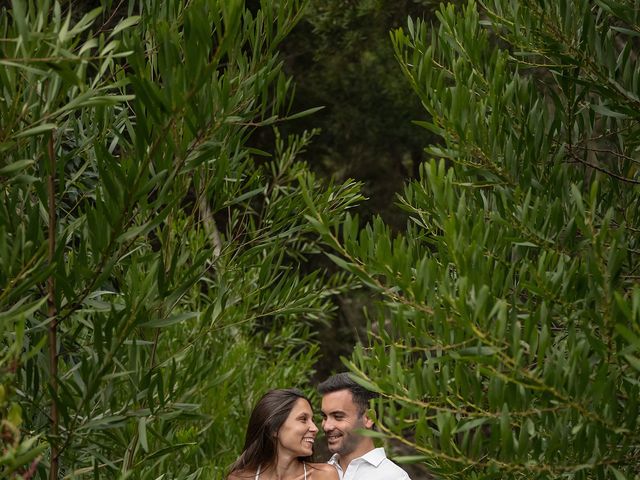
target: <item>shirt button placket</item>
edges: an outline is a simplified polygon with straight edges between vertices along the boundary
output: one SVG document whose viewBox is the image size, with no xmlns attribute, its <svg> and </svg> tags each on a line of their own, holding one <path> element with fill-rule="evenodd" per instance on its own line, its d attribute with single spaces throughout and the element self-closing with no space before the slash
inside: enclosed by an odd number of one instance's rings
<svg viewBox="0 0 640 480">
<path fill-rule="evenodd" d="M 355 478 L 359 465 L 359 463 L 353 462 L 348 466 L 348 467 L 344 477 L 343 480 L 352 480 Z"/>
</svg>

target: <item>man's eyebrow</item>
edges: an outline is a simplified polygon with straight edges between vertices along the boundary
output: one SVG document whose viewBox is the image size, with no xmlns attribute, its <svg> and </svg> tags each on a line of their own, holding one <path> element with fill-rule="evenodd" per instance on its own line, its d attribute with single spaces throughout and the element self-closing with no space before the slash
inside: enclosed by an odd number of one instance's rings
<svg viewBox="0 0 640 480">
<path fill-rule="evenodd" d="M 345 413 L 344 411 L 340 410 L 335 410 L 328 412 L 320 411 L 325 415 L 333 415 L 340 414 L 344 415 Z"/>
</svg>

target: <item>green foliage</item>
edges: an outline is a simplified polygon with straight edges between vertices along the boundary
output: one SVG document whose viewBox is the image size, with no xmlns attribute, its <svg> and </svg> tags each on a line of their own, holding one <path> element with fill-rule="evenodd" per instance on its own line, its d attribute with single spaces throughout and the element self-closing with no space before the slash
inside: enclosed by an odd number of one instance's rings
<svg viewBox="0 0 640 480">
<path fill-rule="evenodd" d="M 252 14 L 241 1 L 130 1 L 125 16 L 99 8 L 79 17 L 58 2 L 16 0 L 1 14 L 0 100 L 0 314 L 7 325 L 24 324 L 24 338 L 3 328 L 2 350 L 33 352 L 17 357 L 14 382 L 23 413 L 23 431 L 30 437 L 46 436 L 52 448 L 40 461 L 38 474 L 56 476 L 55 460 L 59 460 L 59 477 L 220 478 L 241 447 L 247 412 L 257 397 L 270 387 L 304 386 L 317 354 L 310 325 L 328 320 L 333 307 L 329 297 L 347 287 L 339 274 L 327 280 L 323 273 L 303 268 L 308 255 L 318 252 L 317 236 L 304 218 L 305 198 L 336 223 L 359 197 L 354 183 L 302 191 L 299 181 L 314 181 L 299 158 L 312 134 L 277 138 L 271 154 L 249 147 L 253 134 L 299 114 L 291 111 L 291 83 L 283 74 L 276 48 L 298 20 L 305 3 L 297 0 L 266 1 Z"/>
<path fill-rule="evenodd" d="M 0 443 L 1 447 L 0 466 L 0 474 L 3 478 L 16 479 L 20 478 L 27 479 L 32 476 L 40 460 L 40 456 L 48 447 L 46 443 L 36 436 L 25 438 L 20 430 L 23 422 L 22 408 L 16 400 L 15 390 L 16 386 L 15 372 L 19 365 L 37 353 L 43 345 L 37 345 L 29 351 L 24 350 L 25 323 L 23 310 L 22 314 L 17 316 L 15 323 L 9 320 L 6 315 L 0 316 L 0 331 L 2 338 L 11 339 L 8 348 L 3 348 L 0 352 Z M 36 303 L 34 310 L 39 307 Z"/>
<path fill-rule="evenodd" d="M 432 160 L 422 165 L 420 179 L 407 185 L 400 202 L 411 218 L 404 234 L 396 236 L 378 219 L 361 231 L 354 217 L 333 228 L 326 217 L 314 215 L 316 226 L 336 252 L 333 259 L 383 299 L 379 310 L 371 315 L 369 346 L 358 348 L 348 365 L 360 380 L 383 394 L 375 404 L 381 432 L 415 451 L 406 461 L 419 462 L 442 478 L 619 478 L 639 478 L 640 294 L 638 267 L 640 261 L 639 170 L 638 48 L 639 12 L 634 2 L 573 0 L 492 1 L 477 3 L 471 0 L 465 8 L 440 7 L 437 24 L 409 19 L 406 29 L 393 31 L 393 44 L 401 66 L 432 120 L 419 124 L 442 139 L 426 149 Z"/>
<path fill-rule="evenodd" d="M 291 125 L 298 128 L 302 125 L 322 129 L 318 139 L 311 145 L 308 157 L 313 168 L 335 178 L 357 178 L 364 182 L 363 192 L 370 200 L 358 208 L 363 214 L 380 213 L 395 225 L 404 226 L 404 217 L 391 207 L 394 195 L 401 190 L 405 177 L 417 177 L 419 163 L 423 159 L 420 129 L 411 123 L 411 119 L 420 118 L 423 114 L 419 100 L 412 93 L 398 68 L 388 36 L 389 30 L 404 24 L 408 15 L 429 16 L 439 2 L 431 0 L 420 2 L 413 0 L 311 0 L 305 16 L 283 45 L 283 50 L 287 57 L 286 67 L 296 80 L 297 90 L 296 102 L 302 109 L 317 105 L 326 106 L 319 114 Z"/>
</svg>

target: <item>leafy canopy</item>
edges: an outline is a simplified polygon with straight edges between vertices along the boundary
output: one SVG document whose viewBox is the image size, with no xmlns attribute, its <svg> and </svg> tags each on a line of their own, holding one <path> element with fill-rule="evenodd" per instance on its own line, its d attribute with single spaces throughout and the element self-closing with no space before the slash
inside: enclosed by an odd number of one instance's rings
<svg viewBox="0 0 640 480">
<path fill-rule="evenodd" d="M 277 123 L 309 113 L 291 111 L 291 81 L 284 76 L 277 46 L 298 21 L 305 3 L 297 0 L 263 1 L 253 13 L 240 1 L 130 1 L 124 11 L 99 8 L 78 16 L 60 2 L 15 0 L 2 12 L 0 54 L 0 265 L 0 310 L 2 318 L 2 362 L 14 362 L 14 375 L 1 378 L 3 388 L 19 397 L 0 401 L 1 412 L 19 402 L 23 433 L 36 440 L 46 438 L 49 443 L 23 445 L 15 434 L 15 459 L 0 464 L 3 474 L 34 467 L 40 476 L 60 477 L 221 478 L 241 447 L 248 410 L 267 388 L 304 385 L 318 354 L 310 326 L 331 317 L 330 296 L 346 287 L 340 274 L 329 279 L 324 273 L 301 267 L 309 255 L 318 252 L 317 237 L 304 218 L 305 204 L 299 180 L 314 182 L 300 156 L 312 134 L 280 138 Z M 305 192 L 316 207 L 338 221 L 359 197 L 356 185 L 349 183 Z M 251 148 L 251 139 L 257 131 L 276 128 L 272 153 Z M 22 446 L 36 448 L 22 458 Z"/>
<path fill-rule="evenodd" d="M 336 252 L 331 257 L 380 298 L 380 308 L 372 314 L 368 344 L 358 348 L 348 363 L 358 380 L 383 394 L 375 406 L 382 435 L 408 446 L 413 454 L 400 460 L 421 463 L 427 470 L 444 478 L 638 478 L 638 401 L 640 373 L 640 289 L 638 282 L 640 217 L 638 213 L 639 183 L 638 11 L 634 3 L 618 0 L 469 1 L 465 8 L 442 5 L 433 24 L 410 18 L 406 28 L 391 33 L 399 64 L 430 116 L 417 122 L 441 140 L 425 149 L 432 159 L 422 165 L 420 180 L 408 184 L 398 203 L 411 215 L 405 233 L 396 236 L 378 219 L 363 229 L 350 217 L 338 229 L 329 225 L 327 216 L 314 215 L 316 227 Z"/>
</svg>

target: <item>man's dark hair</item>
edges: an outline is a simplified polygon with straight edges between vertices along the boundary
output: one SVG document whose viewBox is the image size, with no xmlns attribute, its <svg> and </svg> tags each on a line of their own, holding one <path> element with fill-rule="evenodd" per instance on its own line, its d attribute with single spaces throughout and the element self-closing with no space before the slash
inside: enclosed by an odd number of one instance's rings
<svg viewBox="0 0 640 480">
<path fill-rule="evenodd" d="M 348 390 L 352 393 L 353 401 L 358 407 L 359 415 L 362 417 L 369 407 L 369 401 L 374 398 L 378 397 L 378 394 L 363 387 L 354 381 L 347 372 L 333 375 L 323 382 L 318 385 L 318 392 L 323 396 L 327 394 L 343 390 Z"/>
</svg>

